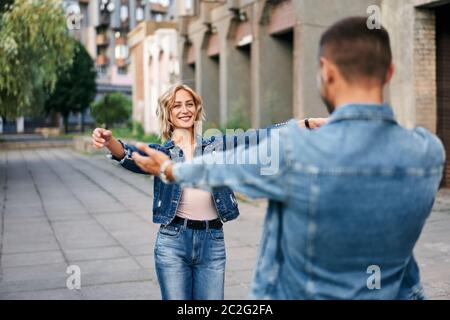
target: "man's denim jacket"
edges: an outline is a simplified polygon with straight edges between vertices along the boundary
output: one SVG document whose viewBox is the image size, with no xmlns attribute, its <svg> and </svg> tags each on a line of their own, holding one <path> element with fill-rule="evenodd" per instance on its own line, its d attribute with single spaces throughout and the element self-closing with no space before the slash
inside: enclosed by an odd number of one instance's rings
<svg viewBox="0 0 450 320">
<path fill-rule="evenodd" d="M 207 188 L 225 186 L 254 198 L 269 198 L 269 202 L 251 296 L 261 299 L 423 299 L 418 266 L 413 255 L 413 250 L 432 208 L 441 179 L 445 158 L 443 146 L 438 138 L 422 128 L 407 130 L 396 123 L 391 107 L 385 105 L 347 105 L 339 108 L 333 113 L 328 124 L 317 130 L 311 131 L 299 128 L 294 120 L 257 146 L 239 151 L 249 158 L 272 153 L 270 161 L 236 165 L 228 162 L 235 153 L 232 149 L 223 154 L 204 156 L 204 160 L 175 165 L 173 171 L 177 183 L 183 186 Z M 270 163 L 273 170 L 262 171 Z M 213 161 L 226 161 L 222 166 Z"/>
</svg>

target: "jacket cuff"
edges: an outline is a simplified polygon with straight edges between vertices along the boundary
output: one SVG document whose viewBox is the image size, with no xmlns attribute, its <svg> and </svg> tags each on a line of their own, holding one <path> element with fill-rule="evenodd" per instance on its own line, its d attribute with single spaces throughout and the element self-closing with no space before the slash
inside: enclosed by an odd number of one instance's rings
<svg viewBox="0 0 450 320">
<path fill-rule="evenodd" d="M 122 146 L 124 150 L 125 154 L 125 156 L 121 159 L 118 158 L 114 156 L 111 152 L 107 155 L 109 159 L 115 160 L 121 164 L 122 164 L 127 160 L 131 160 L 131 150 L 127 144 L 118 139 L 118 141 Z"/>
</svg>

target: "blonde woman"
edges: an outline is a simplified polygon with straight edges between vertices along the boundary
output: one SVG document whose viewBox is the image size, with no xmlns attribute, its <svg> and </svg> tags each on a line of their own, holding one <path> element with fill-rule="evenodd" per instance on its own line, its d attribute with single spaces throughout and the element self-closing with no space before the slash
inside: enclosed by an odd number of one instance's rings
<svg viewBox="0 0 450 320">
<path fill-rule="evenodd" d="M 233 191 L 226 187 L 216 189 L 212 192 L 187 188 L 182 189 L 179 185 L 163 183 L 164 177 L 154 176 L 153 223 L 161 224 L 156 240 L 154 254 L 156 271 L 163 299 L 192 300 L 223 299 L 226 255 L 222 223 L 236 219 L 239 215 L 238 205 Z M 215 145 L 223 142 L 216 137 L 205 139 L 198 135 L 195 128 L 196 122 L 204 119 L 202 98 L 186 85 L 179 85 L 170 89 L 159 99 L 158 114 L 162 137 L 165 143 L 161 145 L 152 144 L 148 147 L 164 152 L 175 162 L 187 161 L 209 150 L 216 149 Z M 110 131 L 98 127 L 93 133 L 93 145 L 98 148 L 105 147 L 109 149 L 113 158 L 118 161 L 123 167 L 136 173 L 147 174 L 131 159 L 134 151 L 145 157 L 145 153 L 132 146 L 115 139 Z M 321 125 L 322 119 L 311 119 L 305 123 L 313 128 Z M 299 125 L 304 126 L 305 120 Z"/>
</svg>

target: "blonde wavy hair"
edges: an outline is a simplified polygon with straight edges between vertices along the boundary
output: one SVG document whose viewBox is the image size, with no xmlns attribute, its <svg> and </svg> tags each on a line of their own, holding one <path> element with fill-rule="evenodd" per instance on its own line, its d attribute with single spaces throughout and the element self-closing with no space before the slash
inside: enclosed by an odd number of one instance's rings
<svg viewBox="0 0 450 320">
<path fill-rule="evenodd" d="M 172 87 L 165 92 L 158 100 L 158 107 L 156 113 L 158 117 L 160 128 L 160 136 L 164 141 L 170 139 L 174 130 L 174 126 L 170 119 L 170 113 L 175 103 L 175 99 L 176 93 L 180 90 L 184 90 L 188 92 L 192 96 L 197 112 L 195 120 L 196 123 L 205 119 L 205 113 L 203 107 L 203 101 L 200 95 L 199 95 L 192 89 L 186 85 L 180 84 Z M 194 133 L 196 132 L 195 123 L 194 125 Z"/>
</svg>

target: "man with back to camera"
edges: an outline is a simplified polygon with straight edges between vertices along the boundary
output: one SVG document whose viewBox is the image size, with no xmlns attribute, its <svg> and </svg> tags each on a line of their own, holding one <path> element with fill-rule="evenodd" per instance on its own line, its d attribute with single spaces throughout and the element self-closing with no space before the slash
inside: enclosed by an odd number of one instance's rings
<svg viewBox="0 0 450 320">
<path fill-rule="evenodd" d="M 139 149 L 147 153 L 148 157 L 134 153 L 132 157 L 142 169 L 184 186 L 204 188 L 226 186 L 254 198 L 269 198 L 269 203 L 251 295 L 255 299 L 424 299 L 418 267 L 413 255 L 413 250 L 432 208 L 441 179 L 445 159 L 443 146 L 438 138 L 423 128 L 408 130 L 396 123 L 391 107 L 383 102 L 383 88 L 392 78 L 394 71 L 389 35 L 385 28 L 369 30 L 364 17 L 353 17 L 338 22 L 325 31 L 320 40 L 320 68 L 318 79 L 321 95 L 331 115 L 328 123 L 314 132 L 299 128 L 295 120 L 278 130 L 280 142 L 278 147 L 279 169 L 272 175 L 261 174 L 262 164 L 224 165 L 214 164 L 207 160 L 175 165 L 163 154 L 140 144 Z M 248 156 L 257 155 L 261 147 L 271 149 L 273 134 L 256 147 L 238 150 Z M 231 158 L 232 150 L 223 155 Z"/>
</svg>

